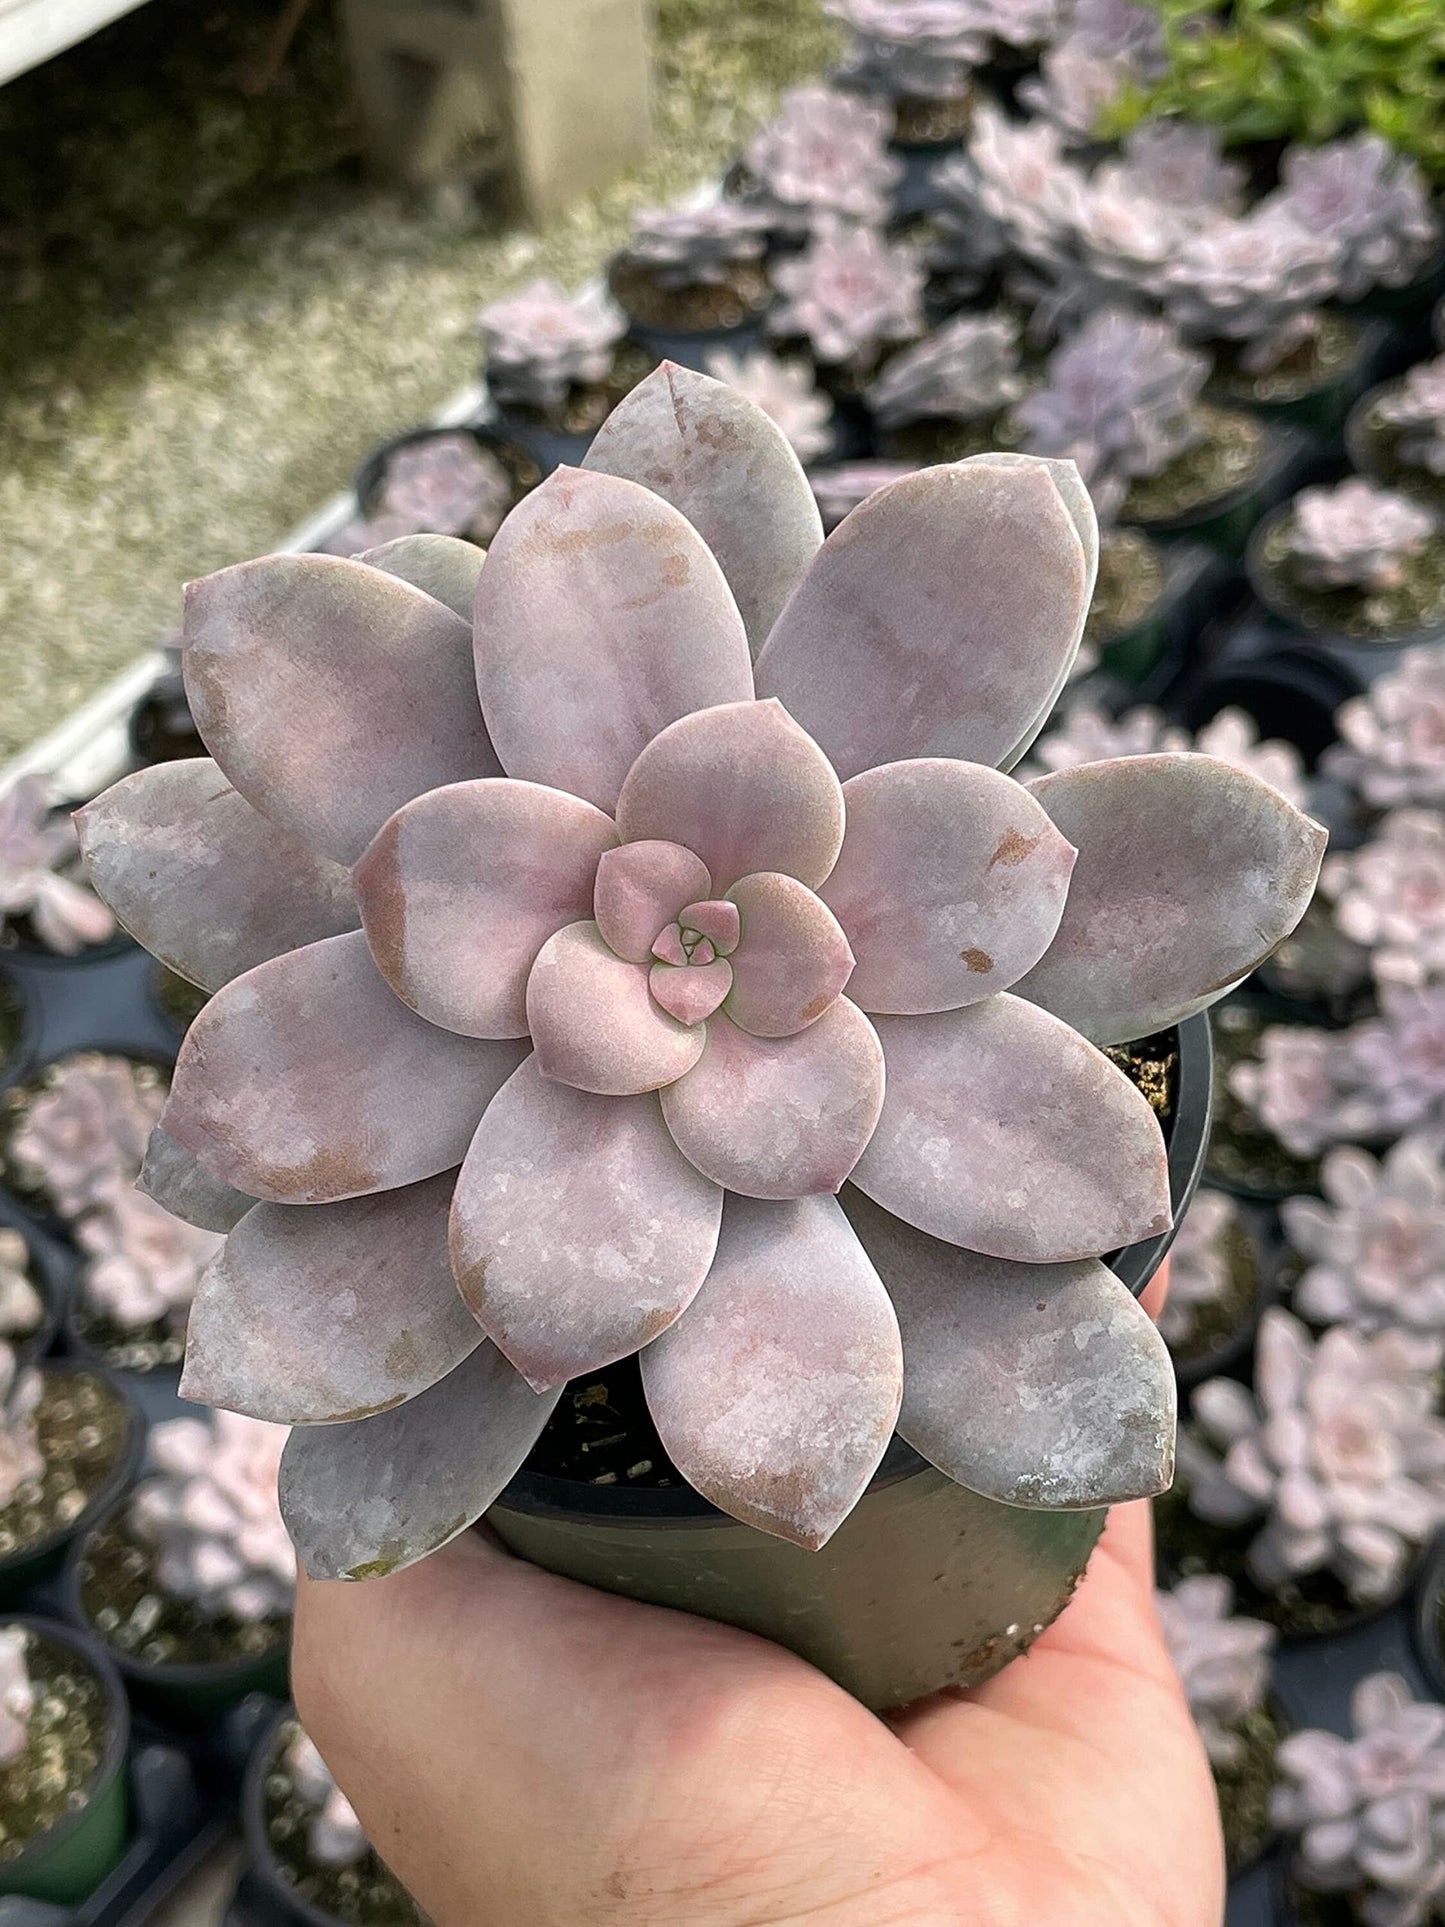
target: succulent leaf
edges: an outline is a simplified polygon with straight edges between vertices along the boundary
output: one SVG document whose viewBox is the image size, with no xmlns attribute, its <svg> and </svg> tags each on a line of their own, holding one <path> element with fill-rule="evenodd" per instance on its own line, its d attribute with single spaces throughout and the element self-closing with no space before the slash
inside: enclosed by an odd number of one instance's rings
<svg viewBox="0 0 1445 1927">
<path fill-rule="evenodd" d="M 744 620 L 754 655 L 822 542 L 822 527 L 814 497 L 795 453 L 777 424 L 735 387 L 666 361 L 614 409 L 590 445 L 583 467 L 639 483 L 672 504 L 695 526 L 723 569 Z"/>
<path fill-rule="evenodd" d="M 993 765 L 1011 752 L 1036 721 L 1074 656 L 1087 607 L 1087 562 L 1076 522 L 1048 465 L 991 461 L 933 468 L 902 477 L 869 497 L 829 536 L 775 628 L 757 663 L 758 694 L 778 697 L 846 779 L 881 763 L 932 754 Z"/>
<path fill-rule="evenodd" d="M 163 1122 L 165 1130 L 220 1180 L 258 1198 L 279 1203 L 324 1203 L 415 1183 L 460 1163 L 482 1111 L 526 1051 L 522 1042 L 459 1039 L 424 1022 L 395 998 L 375 968 L 361 932 L 325 939 L 261 965 L 218 992 L 195 1019 L 181 1048 Z"/>
<path fill-rule="evenodd" d="M 700 962 L 684 955 L 681 961 L 692 967 L 678 968 L 668 961 L 656 961 L 649 969 L 649 987 L 654 1000 L 679 1022 L 689 1025 L 705 1022 L 723 1003 L 733 986 L 733 968 L 726 959 L 713 957 Z"/>
<path fill-rule="evenodd" d="M 151 765 L 121 779 L 75 815 L 81 844 L 95 887 L 135 939 L 175 972 L 212 991 L 261 962 L 304 944 L 357 928 L 360 917 L 347 871 L 260 815 L 227 781 L 211 758 L 196 758 Z"/>
<path fill-rule="evenodd" d="M 973 1251 L 1030 1264 L 1061 1262 L 1097 1255 L 1167 1230 L 1171 1221 L 1167 1163 L 1161 1130 L 1149 1104 L 1119 1069 L 1067 1026 L 1018 997 L 1006 993 L 962 1009 L 930 1016 L 877 1018 L 887 1070 L 883 1115 L 853 1174 L 858 1189 L 910 1225 Z"/>
<path fill-rule="evenodd" d="M 414 534 L 395 538 L 358 554 L 359 561 L 408 582 L 452 610 L 469 625 L 472 620 L 476 584 L 486 552 L 475 543 L 452 536 L 433 534 Z"/>
<path fill-rule="evenodd" d="M 604 853 L 597 867 L 593 913 L 604 941 L 621 959 L 640 963 L 650 960 L 658 934 L 676 922 L 689 899 L 705 899 L 712 886 L 708 868 L 692 851 L 665 839 L 647 839 L 621 845 Z"/>
<path fill-rule="evenodd" d="M 171 1214 L 186 1223 L 210 1231 L 229 1232 L 258 1200 L 212 1177 L 187 1150 L 158 1125 L 150 1133 L 136 1187 Z"/>
<path fill-rule="evenodd" d="M 1155 1326 L 1120 1280 L 1095 1258 L 1060 1264 L 1020 1264 L 959 1249 L 911 1228 L 850 1186 L 842 1206 L 893 1299 L 903 1339 L 905 1376 L 898 1430 L 906 1441 L 956 1483 L 1004 1503 L 1058 1510 L 1104 1505 L 1163 1492 L 1172 1476 L 1176 1396 L 1173 1364 Z"/>
<path fill-rule="evenodd" d="M 463 1299 L 490 1338 L 534 1386 L 554 1385 L 635 1352 L 675 1320 L 699 1289 L 716 1247 L 722 1193 L 692 1166 L 671 1139 L 654 1096 L 605 1099 L 547 1079 L 534 1057 L 522 1065 L 487 1109 L 458 1180 L 451 1222 L 452 1265 Z"/>
<path fill-rule="evenodd" d="M 395 1410 L 352 1423 L 294 1429 L 283 1453 L 279 1485 L 281 1510 L 306 1571 L 314 1579 L 364 1579 L 403 1569 L 449 1542 L 478 1519 L 501 1492 L 531 1450 L 556 1405 L 561 1390 L 537 1394 L 491 1344 L 484 1343 L 436 1385 Z"/>
<path fill-rule="evenodd" d="M 745 628 L 722 571 L 695 529 L 675 507 L 633 482 L 587 470 L 560 468 L 512 511 L 499 531 L 478 584 L 475 611 L 476 676 L 489 727 L 507 774 L 569 791 L 610 812 L 629 768 L 660 729 L 700 708 L 752 698 L 752 676 Z"/>
<path fill-rule="evenodd" d="M 1328 833 L 1258 778 L 1209 756 L 1160 754 L 1083 765 L 1035 780 L 1028 788 L 1079 853 L 1059 932 L 1045 957 L 1015 986 L 1019 994 L 1053 1012 L 1095 1042 L 1106 1046 L 1145 1036 L 1211 1003 L 1268 957 L 1304 914 L 1315 886 Z"/>
<path fill-rule="evenodd" d="M 447 786 L 412 800 L 385 823 L 354 869 L 356 891 L 373 960 L 399 998 L 429 1022 L 467 1037 L 525 1037 L 527 977 L 544 942 L 564 926 L 590 916 L 598 861 L 617 841 L 610 817 L 576 797 L 533 783 L 503 778 Z"/>
<path fill-rule="evenodd" d="M 828 1009 L 850 979 L 854 961 L 848 941 L 831 909 L 795 878 L 775 872 L 759 872 L 741 878 L 728 894 L 738 910 L 740 935 L 731 963 L 732 984 L 724 1007 L 735 1025 L 759 1038 L 785 1038 L 805 1029 Z"/>
<path fill-rule="evenodd" d="M 664 729 L 647 745 L 626 775 L 617 804 L 617 831 L 624 842 L 667 837 L 693 850 L 711 872 L 712 887 L 721 894 L 740 877 L 764 870 L 782 871 L 813 888 L 832 869 L 843 840 L 844 808 L 841 786 L 822 751 L 778 701 L 748 701 L 699 710 Z"/>
<path fill-rule="evenodd" d="M 237 565 L 187 585 L 183 627 L 185 686 L 198 731 L 227 778 L 262 815 L 324 856 L 351 864 L 391 812 L 413 797 L 445 783 L 502 773 L 477 706 L 467 625 L 449 609 L 401 578 L 352 560 L 313 554 L 280 554 Z"/>
<path fill-rule="evenodd" d="M 688 1312 L 642 1354 L 643 1384 L 652 1415 L 669 1456 L 696 1489 L 738 1519 L 815 1551 L 825 1543 L 864 1492 L 887 1447 L 899 1407 L 903 1365 L 896 1317 L 878 1276 L 834 1198 L 813 1196 L 780 1203 L 729 1197 L 711 1271 Z"/>
<path fill-rule="evenodd" d="M 527 981 L 526 1013 L 541 1075 L 598 1095 L 625 1096 L 651 1091 L 678 1079 L 698 1061 L 705 1040 L 701 1028 L 678 1023 L 651 997 L 648 966 L 619 959 L 606 945 L 595 922 L 579 921 L 562 928 L 543 945 Z"/>
<path fill-rule="evenodd" d="M 202 1279 L 190 1315 L 182 1396 L 287 1426 L 357 1420 L 403 1403 L 434 1384 L 469 1355 L 483 1337 L 456 1290 L 448 1254 L 448 1210 L 456 1173 L 450 1172 L 394 1191 L 321 1206 L 259 1204 L 239 1223 Z"/>
<path fill-rule="evenodd" d="M 1062 917 L 1075 852 L 1026 790 L 994 770 L 942 759 L 920 759 L 880 766 L 853 778 L 843 787 L 848 823 L 839 861 L 819 892 L 843 926 L 856 960 L 848 994 L 867 1012 L 916 1014 L 956 1008 L 1009 987 L 1043 955 Z"/>
<path fill-rule="evenodd" d="M 662 1092 L 663 1114 L 677 1144 L 698 1169 L 731 1192 L 772 1200 L 836 1191 L 851 1170 L 877 1122 L 883 1089 L 883 1057 L 870 1021 L 845 997 L 839 996 L 812 1025 L 779 1040 L 757 1038 L 736 1026 L 721 1009 L 708 1023 L 704 1048 L 694 1068 Z"/>
</svg>

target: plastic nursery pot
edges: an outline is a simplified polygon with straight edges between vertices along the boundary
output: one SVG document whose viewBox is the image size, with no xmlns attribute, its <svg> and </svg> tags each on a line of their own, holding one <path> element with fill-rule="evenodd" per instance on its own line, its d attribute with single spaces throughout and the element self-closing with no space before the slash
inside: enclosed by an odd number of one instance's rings
<svg viewBox="0 0 1445 1927">
<path fill-rule="evenodd" d="M 1412 1631 L 1415 1651 L 1432 1693 L 1438 1699 L 1445 1699 L 1445 1534 L 1436 1541 L 1421 1571 L 1414 1599 L 1412 1619 Z"/>
<path fill-rule="evenodd" d="M 53 1062 L 78 1050 L 116 1054 L 167 1066 L 174 1062 L 178 1032 L 153 995 L 156 962 L 127 936 L 71 959 L 40 951 L 23 950 L 7 953 L 1 972 L 25 1003 L 27 1045 L 24 1064 L 0 1079 L 0 1088 L 10 1090 L 44 1071 Z"/>
<path fill-rule="evenodd" d="M 1410 281 L 1399 287 L 1376 286 L 1353 303 L 1342 304 L 1344 313 L 1366 317 L 1379 317 L 1404 323 L 1417 322 L 1424 323 L 1445 294 L 1445 248 L 1441 248 L 1427 261 Z"/>
<path fill-rule="evenodd" d="M 125 1504 L 123 1497 L 104 1517 L 95 1519 L 69 1546 L 60 1580 L 60 1603 L 67 1620 L 102 1645 L 127 1685 L 136 1705 L 167 1724 L 187 1731 L 207 1727 L 255 1692 L 275 1698 L 289 1698 L 289 1639 L 261 1653 L 207 1663 L 152 1662 L 123 1650 L 110 1641 L 91 1616 L 85 1597 L 87 1570 L 99 1532 L 119 1521 Z"/>
<path fill-rule="evenodd" d="M 129 1792 L 126 1768 L 130 1731 L 129 1709 L 119 1676 L 102 1651 L 72 1629 L 43 1618 L 18 1615 L 5 1623 L 26 1627 L 36 1638 L 76 1660 L 99 1681 L 104 1693 L 107 1731 L 103 1752 L 82 1806 L 28 1842 L 17 1857 L 0 1864 L 0 1895 L 19 1895 L 63 1906 L 74 1905 L 93 1893 L 121 1858 L 127 1842 L 129 1826 Z"/>
<path fill-rule="evenodd" d="M 26 995 L 23 983 L 8 971 L 0 960 L 0 1088 L 25 1076 L 37 1058 L 40 1030 L 40 1014 L 36 1001 Z"/>
<path fill-rule="evenodd" d="M 686 1486 L 659 1490 L 595 1485 L 522 1470 L 486 1517 L 508 1547 L 545 1568 L 607 1590 L 735 1624 L 792 1648 L 874 1709 L 902 1704 L 948 1684 L 979 1684 L 1024 1650 L 1066 1605 L 1104 1524 L 1105 1510 L 1054 1512 L 1010 1506 L 974 1494 L 948 1480 L 895 1437 L 867 1493 L 821 1552 L 810 1552 L 730 1519 Z M 1211 1051 L 1207 1017 L 1193 1017 L 1178 1028 L 1178 1071 L 1169 1146 L 1170 1182 L 1176 1216 L 1182 1215 L 1201 1170 L 1210 1109 Z M 1168 1249 L 1168 1233 L 1116 1253 L 1111 1267 L 1132 1293 L 1141 1292 Z"/>
<path fill-rule="evenodd" d="M 1341 435 L 1351 406 L 1371 379 L 1374 369 L 1388 353 L 1392 330 L 1382 322 L 1364 322 L 1341 315 L 1327 314 L 1321 332 L 1319 366 L 1305 373 L 1292 375 L 1288 367 L 1272 375 L 1251 377 L 1233 367 L 1218 372 L 1210 390 L 1224 405 L 1245 408 L 1264 419 L 1289 423 L 1326 440 L 1335 440 Z"/>
<path fill-rule="evenodd" d="M 1174 703 L 1182 722 L 1193 731 L 1203 727 L 1225 706 L 1241 707 L 1255 720 L 1262 738 L 1292 742 L 1311 766 L 1338 737 L 1335 716 L 1342 703 L 1362 693 L 1367 684 L 1353 660 L 1340 659 L 1253 607 L 1225 630 L 1214 635 L 1206 660 L 1199 664 Z"/>
<path fill-rule="evenodd" d="M 1154 516 L 1126 506 L 1120 518 L 1162 542 L 1186 539 L 1205 544 L 1230 557 L 1242 557 L 1254 528 L 1272 506 L 1293 490 L 1297 474 L 1311 452 L 1304 434 L 1286 423 L 1265 424 L 1263 443 L 1251 473 L 1232 488 L 1174 516 Z"/>
<path fill-rule="evenodd" d="M 163 671 L 131 711 L 127 733 L 132 754 L 139 763 L 147 764 L 202 756 L 207 753 L 191 714 L 181 669 L 177 660 L 174 665 Z"/>
<path fill-rule="evenodd" d="M 1385 383 L 1368 391 L 1353 405 L 1344 430 L 1347 452 L 1356 468 L 1386 486 L 1413 496 L 1438 513 L 1445 512 L 1445 477 L 1401 458 L 1397 450 L 1407 430 L 1379 419 L 1379 404 L 1400 392 L 1399 383 Z"/>
<path fill-rule="evenodd" d="M 665 360 L 707 374 L 709 359 L 720 350 L 744 358 L 766 344 L 761 320 L 754 319 L 729 327 L 689 330 L 667 328 L 644 323 L 631 316 L 630 323 L 631 338 L 642 347 L 655 362 Z"/>
<path fill-rule="evenodd" d="M 39 1367 L 49 1387 L 87 1378 L 99 1379 L 119 1404 L 121 1435 L 116 1455 L 75 1517 L 0 1559 L 0 1607 L 9 1606 L 61 1568 L 68 1546 L 115 1506 L 136 1475 L 144 1444 L 144 1421 L 133 1402 L 112 1375 L 53 1359 Z"/>
<path fill-rule="evenodd" d="M 1231 1251 L 1231 1261 L 1240 1267 L 1246 1298 L 1236 1317 L 1204 1347 L 1173 1352 L 1176 1377 L 1182 1391 L 1213 1377 L 1235 1377 L 1247 1382 L 1252 1366 L 1255 1337 L 1262 1314 L 1279 1296 L 1279 1236 L 1273 1212 L 1261 1206 L 1238 1203 L 1238 1251 Z"/>
</svg>

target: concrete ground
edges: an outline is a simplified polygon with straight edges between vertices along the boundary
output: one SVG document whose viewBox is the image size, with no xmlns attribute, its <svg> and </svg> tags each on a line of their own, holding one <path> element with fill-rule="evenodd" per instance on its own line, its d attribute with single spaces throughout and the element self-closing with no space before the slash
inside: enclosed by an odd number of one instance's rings
<svg viewBox="0 0 1445 1927">
<path fill-rule="evenodd" d="M 421 419 L 475 372 L 473 314 L 501 290 L 541 271 L 573 284 L 597 269 L 639 205 L 675 196 L 725 165 L 785 85 L 819 71 L 837 44 L 818 0 L 657 0 L 659 136 L 647 165 L 536 233 L 489 224 L 484 198 L 458 192 L 423 205 L 364 185 L 326 0 L 316 0 L 280 79 L 258 98 L 237 87 L 281 0 L 155 0 L 93 41 L 0 91 L 0 151 L 24 157 L 0 188 L 0 612 L 0 762 L 47 729 L 174 624 L 181 581 L 265 549 L 350 476 L 374 442 Z"/>
</svg>

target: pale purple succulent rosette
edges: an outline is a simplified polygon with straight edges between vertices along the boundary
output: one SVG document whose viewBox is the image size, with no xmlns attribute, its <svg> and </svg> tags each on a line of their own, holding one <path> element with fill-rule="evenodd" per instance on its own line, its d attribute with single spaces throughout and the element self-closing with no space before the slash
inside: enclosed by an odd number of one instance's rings
<svg viewBox="0 0 1445 1927">
<path fill-rule="evenodd" d="M 816 1548 L 866 1489 L 894 1431 L 978 1493 L 1044 1509 L 1096 1506 L 1168 1484 L 1174 1385 L 1163 1341 L 1100 1255 L 1168 1228 L 1165 1143 L 1150 1105 L 1097 1047 L 1150 1033 L 1213 1001 L 1293 927 L 1311 895 L 1325 834 L 1265 784 L 1208 758 L 1165 754 L 1059 772 L 1026 788 L 1005 775 L 1042 726 L 1077 652 L 1098 554 L 1089 500 L 1072 465 L 1004 455 L 906 475 L 868 500 L 824 543 L 810 487 L 779 429 L 733 389 L 665 364 L 613 412 L 580 470 L 561 469 L 509 515 L 478 575 L 472 624 L 410 582 L 404 544 L 380 568 L 339 558 L 276 556 L 221 572 L 188 591 L 185 674 L 210 759 L 137 772 L 82 812 L 82 838 L 98 885 L 142 943 L 215 992 L 183 1045 L 148 1182 L 167 1201 L 254 1196 L 196 1295 L 184 1385 L 190 1396 L 295 1427 L 282 1471 L 283 1507 L 309 1570 L 358 1577 L 416 1560 L 480 1516 L 526 1457 L 567 1381 L 640 1351 L 644 1390 L 667 1451 L 694 1487 L 737 1519 Z"/>
</svg>

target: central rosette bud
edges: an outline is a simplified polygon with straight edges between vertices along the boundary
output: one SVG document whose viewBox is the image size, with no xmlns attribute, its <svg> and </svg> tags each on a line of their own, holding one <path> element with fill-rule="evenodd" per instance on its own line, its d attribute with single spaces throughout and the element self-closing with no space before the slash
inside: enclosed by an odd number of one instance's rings
<svg viewBox="0 0 1445 1927">
<path fill-rule="evenodd" d="M 738 905 L 726 899 L 710 899 L 684 906 L 677 919 L 664 927 L 651 947 L 652 963 L 648 985 L 656 1002 L 680 1022 L 691 1024 L 703 1021 L 716 1011 L 733 986 L 733 970 L 727 959 L 738 947 L 741 929 Z"/>
</svg>

